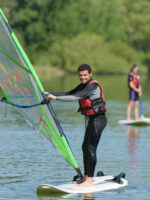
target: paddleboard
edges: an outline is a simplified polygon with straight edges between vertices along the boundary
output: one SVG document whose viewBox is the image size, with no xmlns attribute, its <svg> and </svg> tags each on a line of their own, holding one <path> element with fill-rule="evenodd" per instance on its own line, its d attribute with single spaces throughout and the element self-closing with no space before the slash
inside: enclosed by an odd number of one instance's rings
<svg viewBox="0 0 150 200">
<path fill-rule="evenodd" d="M 48 184 L 44 184 L 40 185 L 37 189 L 37 193 L 39 194 L 43 194 L 45 193 L 50 195 L 51 194 L 72 194 L 90 193 L 103 191 L 107 190 L 111 190 L 118 189 L 124 187 L 128 185 L 128 181 L 124 178 L 120 178 L 119 181 L 114 179 L 115 176 L 109 175 L 111 176 L 107 176 L 95 177 L 93 179 L 93 186 L 88 187 L 84 188 L 82 188 L 78 187 L 78 185 L 71 182 L 69 183 L 64 184 L 57 186 L 52 185 Z"/>
<path fill-rule="evenodd" d="M 125 125 L 140 126 L 149 126 L 150 124 L 150 118 L 147 118 L 143 117 L 138 120 L 119 120 L 118 123 L 121 124 Z"/>
</svg>

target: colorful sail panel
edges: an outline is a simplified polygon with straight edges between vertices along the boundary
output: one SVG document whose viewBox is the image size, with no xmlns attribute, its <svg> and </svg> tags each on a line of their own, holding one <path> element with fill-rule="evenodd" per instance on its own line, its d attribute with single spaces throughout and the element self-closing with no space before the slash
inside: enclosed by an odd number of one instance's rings
<svg viewBox="0 0 150 200">
<path fill-rule="evenodd" d="M 0 8 L 0 87 L 2 88 L 3 94 L 7 99 L 10 102 L 17 105 L 31 106 L 41 102 L 44 98 L 43 94 L 44 90 L 41 83 L 30 62 L 28 58 L 20 44 L 15 35 L 11 29 L 5 16 L 2 10 Z M 37 132 L 41 133 L 41 135 L 46 137 L 56 148 L 70 165 L 78 171 L 78 165 L 73 155 L 66 138 L 60 125 L 55 114 L 51 104 L 40 105 L 35 107 L 27 108 L 21 108 L 13 106 L 16 111 L 20 113 L 20 114 Z"/>
</svg>

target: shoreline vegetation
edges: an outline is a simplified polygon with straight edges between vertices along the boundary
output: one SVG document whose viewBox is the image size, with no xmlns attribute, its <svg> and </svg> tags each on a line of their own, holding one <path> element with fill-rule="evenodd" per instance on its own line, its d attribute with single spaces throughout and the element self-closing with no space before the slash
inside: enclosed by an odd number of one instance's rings
<svg viewBox="0 0 150 200">
<path fill-rule="evenodd" d="M 42 66 L 35 66 L 33 65 L 34 68 L 36 72 L 40 79 L 43 79 L 44 77 L 45 80 L 58 77 L 69 75 L 75 75 L 78 73 L 76 72 L 70 72 L 62 70 L 58 67 L 44 66 L 40 67 Z M 111 72 L 95 72 L 93 69 L 93 73 L 94 75 L 103 76 L 127 76 L 128 73 L 118 72 L 115 73 Z M 147 72 L 146 71 L 142 71 L 140 74 L 143 76 L 147 76 Z"/>
<path fill-rule="evenodd" d="M 61 69 L 57 67 L 44 66 L 40 67 L 42 66 L 34 66 L 33 64 L 33 66 L 35 70 L 35 72 L 36 72 L 40 79 L 47 79 L 57 77 L 64 76 L 65 74 Z"/>
<path fill-rule="evenodd" d="M 37 73 L 45 77 L 51 76 L 49 71 L 52 71 L 52 75 L 75 74 L 79 65 L 85 63 L 89 64 L 92 68 L 94 74 L 101 75 L 123 75 L 128 73 L 133 64 L 140 66 L 140 73 L 143 74 L 150 73 L 150 40 L 149 36 L 150 30 L 150 4 L 148 0 L 139 1 L 131 0 L 121 0 L 123 1 L 113 0 L 110 1 L 102 0 L 97 1 L 91 0 L 70 1 L 72 0 L 61 1 L 47 0 L 43 1 L 29 0 L 31 1 L 6 0 L 2 0 L 2 9 L 7 18 L 12 29 L 27 54 L 31 62 L 34 66 L 38 65 Z M 58 67 L 55 69 L 51 69 L 43 66 L 49 66 Z"/>
</svg>

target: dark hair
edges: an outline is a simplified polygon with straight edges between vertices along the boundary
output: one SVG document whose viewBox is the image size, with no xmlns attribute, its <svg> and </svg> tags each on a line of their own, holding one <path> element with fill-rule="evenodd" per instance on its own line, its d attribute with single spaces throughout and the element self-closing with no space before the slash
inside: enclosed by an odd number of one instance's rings
<svg viewBox="0 0 150 200">
<path fill-rule="evenodd" d="M 78 69 L 78 74 L 80 71 L 84 71 L 87 70 L 89 74 L 92 72 L 90 65 L 86 64 L 83 64 L 79 66 Z"/>
<path fill-rule="evenodd" d="M 134 68 L 139 67 L 135 64 L 131 67 L 130 72 L 132 72 Z"/>
</svg>

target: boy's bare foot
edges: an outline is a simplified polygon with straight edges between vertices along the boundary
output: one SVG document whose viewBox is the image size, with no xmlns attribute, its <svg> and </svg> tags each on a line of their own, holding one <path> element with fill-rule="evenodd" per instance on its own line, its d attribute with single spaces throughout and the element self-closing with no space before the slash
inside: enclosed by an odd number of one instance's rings
<svg viewBox="0 0 150 200">
<path fill-rule="evenodd" d="M 93 186 L 92 177 L 87 177 L 85 181 L 82 183 L 76 185 L 76 186 L 81 188 L 83 187 L 86 188 L 84 187 L 89 187 Z"/>
</svg>

